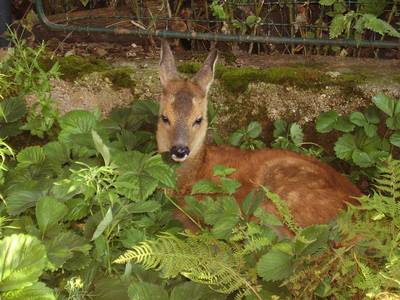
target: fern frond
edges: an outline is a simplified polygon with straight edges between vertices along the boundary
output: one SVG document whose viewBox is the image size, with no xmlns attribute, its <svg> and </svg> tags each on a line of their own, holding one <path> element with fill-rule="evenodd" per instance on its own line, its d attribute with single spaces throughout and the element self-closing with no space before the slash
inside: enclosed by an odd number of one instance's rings
<svg viewBox="0 0 400 300">
<path fill-rule="evenodd" d="M 265 194 L 270 201 L 274 204 L 283 220 L 285 224 L 292 232 L 296 233 L 296 234 L 300 232 L 300 227 L 295 223 L 294 218 L 288 207 L 286 202 L 280 198 L 280 196 L 270 191 L 265 187 L 261 186 Z"/>
<path fill-rule="evenodd" d="M 384 165 L 378 168 L 379 175 L 375 180 L 376 182 L 375 187 L 377 191 L 383 194 L 396 200 L 400 197 L 400 160 L 396 160 L 391 158 L 389 158 Z"/>
<path fill-rule="evenodd" d="M 174 277 L 180 274 L 195 282 L 206 284 L 212 289 L 221 293 L 228 294 L 238 291 L 243 292 L 250 289 L 254 290 L 246 276 L 241 270 L 242 265 L 241 258 L 235 255 L 230 247 L 226 243 L 219 241 L 207 236 L 190 236 L 184 241 L 171 234 L 165 233 L 159 236 L 157 240 L 143 242 L 129 250 L 114 262 L 121 263 L 133 262 L 141 264 L 146 269 L 155 269 L 161 271 L 164 277 L 169 278 Z"/>
</svg>

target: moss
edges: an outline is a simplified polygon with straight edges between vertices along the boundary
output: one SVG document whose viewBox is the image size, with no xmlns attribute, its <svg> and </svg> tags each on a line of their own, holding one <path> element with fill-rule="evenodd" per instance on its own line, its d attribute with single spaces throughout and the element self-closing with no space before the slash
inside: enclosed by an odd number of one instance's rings
<svg viewBox="0 0 400 300">
<path fill-rule="evenodd" d="M 57 62 L 60 66 L 61 78 L 65 80 L 72 80 L 94 72 L 101 72 L 112 68 L 111 64 L 103 60 L 93 57 L 84 57 L 73 55 L 69 56 L 63 57 L 57 57 L 54 59 L 47 58 L 42 61 L 41 64 L 43 68 L 48 70 L 53 64 Z"/>
<path fill-rule="evenodd" d="M 126 67 L 122 67 L 118 68 L 114 68 L 110 70 L 99 73 L 104 77 L 107 77 L 113 84 L 116 87 L 133 89 L 135 85 L 135 81 L 133 80 L 131 76 L 133 72 L 134 71 L 130 68 Z"/>
</svg>

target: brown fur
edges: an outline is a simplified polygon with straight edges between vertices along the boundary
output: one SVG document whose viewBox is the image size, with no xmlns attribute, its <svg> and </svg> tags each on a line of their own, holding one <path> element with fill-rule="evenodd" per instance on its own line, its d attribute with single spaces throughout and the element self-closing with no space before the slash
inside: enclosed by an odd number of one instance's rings
<svg viewBox="0 0 400 300">
<path fill-rule="evenodd" d="M 169 118 L 168 124 L 160 120 L 158 124 L 157 137 L 159 152 L 166 152 L 178 144 L 188 146 L 191 153 L 178 170 L 178 187 L 180 195 L 190 194 L 192 186 L 198 181 L 205 178 L 217 180 L 213 175 L 213 166 L 220 164 L 237 169 L 231 177 L 240 181 L 241 185 L 235 195 L 237 200 L 240 204 L 250 191 L 262 185 L 278 195 L 286 202 L 298 225 L 304 227 L 314 224 L 320 224 L 327 223 L 337 215 L 339 211 L 345 207 L 346 202 L 356 203 L 355 198 L 362 194 L 347 178 L 340 174 L 331 167 L 313 158 L 293 152 L 282 150 L 272 150 L 244 151 L 233 147 L 205 145 L 204 142 L 207 129 L 207 91 L 212 81 L 216 57 L 216 53 L 211 52 L 204 65 L 192 81 L 177 79 L 175 69 L 170 73 L 174 76 L 168 79 L 168 72 L 165 68 L 174 64 L 172 54 L 168 48 L 163 51 L 167 55 L 161 58 L 161 73 L 163 88 L 163 93 L 160 104 L 160 114 Z M 272 202 L 266 199 L 261 205 L 266 211 L 277 214 L 276 208 Z M 198 126 L 193 123 L 199 116 L 203 117 L 203 122 Z M 183 216 L 178 216 L 187 226 L 192 227 Z M 163 47 L 168 47 L 164 42 Z"/>
</svg>

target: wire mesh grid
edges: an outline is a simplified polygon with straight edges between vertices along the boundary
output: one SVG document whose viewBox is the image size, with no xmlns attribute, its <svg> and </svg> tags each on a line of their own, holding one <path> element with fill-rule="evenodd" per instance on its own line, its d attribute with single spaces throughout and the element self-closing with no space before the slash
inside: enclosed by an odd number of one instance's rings
<svg viewBox="0 0 400 300">
<path fill-rule="evenodd" d="M 106 28 L 126 28 L 153 31 L 166 29 L 179 32 L 219 33 L 235 35 L 270 36 L 296 38 L 328 39 L 330 22 L 340 8 L 336 6 L 322 6 L 319 0 L 298 1 L 294 0 L 262 0 L 258 1 L 234 0 L 219 1 L 169 0 L 160 1 L 148 0 L 126 0 L 126 2 L 99 2 L 95 0 L 89 0 L 83 12 L 75 9 L 72 0 L 49 0 L 45 9 L 47 15 L 59 13 L 49 17 L 52 22 L 84 26 L 91 25 L 102 26 Z M 360 14 L 375 14 L 398 30 L 400 6 L 400 0 L 344 0 L 336 2 L 343 6 L 343 11 L 353 11 Z M 357 35 L 358 39 L 372 41 L 392 39 L 386 36 L 382 36 L 366 29 L 362 34 Z M 353 38 L 356 34 L 355 29 L 347 34 L 346 38 Z"/>
</svg>

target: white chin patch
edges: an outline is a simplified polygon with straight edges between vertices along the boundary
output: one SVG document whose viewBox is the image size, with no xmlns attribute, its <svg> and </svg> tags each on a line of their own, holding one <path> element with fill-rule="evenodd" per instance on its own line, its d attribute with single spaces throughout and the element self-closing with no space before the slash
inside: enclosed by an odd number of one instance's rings
<svg viewBox="0 0 400 300">
<path fill-rule="evenodd" d="M 188 155 L 183 156 L 185 157 L 179 158 L 174 154 L 172 154 L 172 159 L 177 162 L 182 162 L 186 160 L 188 156 Z"/>
</svg>

